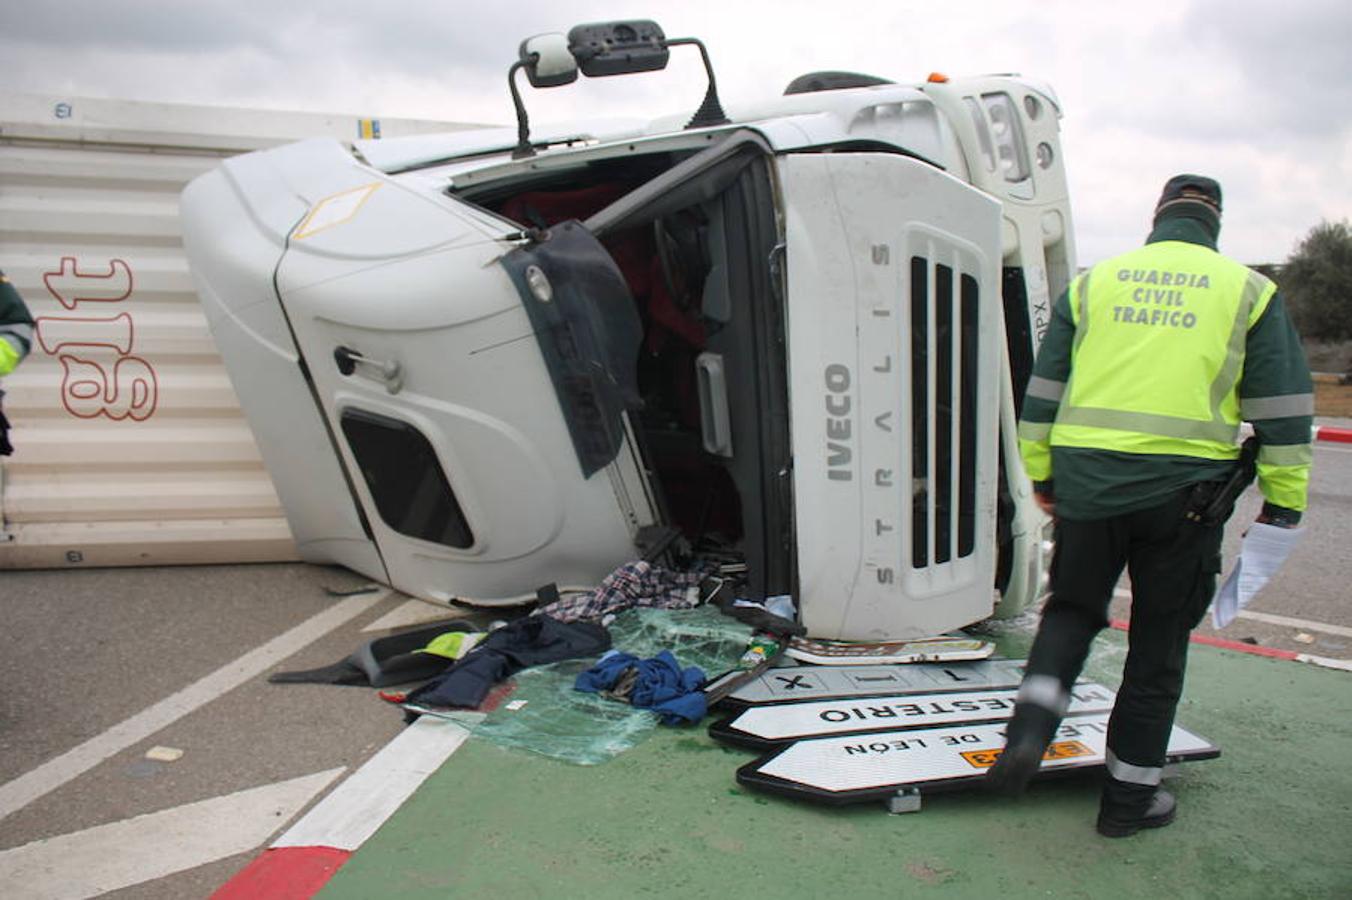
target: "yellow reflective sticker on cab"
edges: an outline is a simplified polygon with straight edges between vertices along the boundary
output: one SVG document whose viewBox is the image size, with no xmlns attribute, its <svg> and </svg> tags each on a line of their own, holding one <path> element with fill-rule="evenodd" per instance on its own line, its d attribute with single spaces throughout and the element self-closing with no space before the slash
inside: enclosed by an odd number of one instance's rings
<svg viewBox="0 0 1352 900">
<path fill-rule="evenodd" d="M 382 184 L 376 182 L 335 194 L 320 200 L 296 229 L 293 239 L 300 240 L 307 238 L 318 232 L 347 222 L 354 218 L 364 203 Z"/>
</svg>

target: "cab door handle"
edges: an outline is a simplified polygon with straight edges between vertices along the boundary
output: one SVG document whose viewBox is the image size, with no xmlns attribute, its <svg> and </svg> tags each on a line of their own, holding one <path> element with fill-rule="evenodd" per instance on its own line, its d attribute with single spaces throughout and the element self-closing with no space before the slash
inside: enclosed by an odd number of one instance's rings
<svg viewBox="0 0 1352 900">
<path fill-rule="evenodd" d="M 390 394 L 396 394 L 402 389 L 403 379 L 402 367 L 399 362 L 375 359 L 365 356 L 347 346 L 340 346 L 334 350 L 333 356 L 340 374 L 348 376 L 359 373 L 380 382 Z"/>
<path fill-rule="evenodd" d="M 732 438 L 725 369 L 722 355 L 705 351 L 696 358 L 697 391 L 701 422 L 703 448 L 709 453 L 725 457 L 733 457 Z"/>
</svg>

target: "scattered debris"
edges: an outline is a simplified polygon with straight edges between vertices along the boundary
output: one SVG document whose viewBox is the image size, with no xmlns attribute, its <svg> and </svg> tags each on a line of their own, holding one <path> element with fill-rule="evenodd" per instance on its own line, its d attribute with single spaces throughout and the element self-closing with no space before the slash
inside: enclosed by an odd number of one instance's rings
<svg viewBox="0 0 1352 900">
<path fill-rule="evenodd" d="M 338 589 L 330 587 L 325 587 L 325 592 L 328 596 L 335 597 L 349 597 L 369 593 L 373 593 L 381 589 L 381 585 L 373 583 L 369 583 L 358 587 L 347 589 Z"/>
<path fill-rule="evenodd" d="M 1304 632 L 1300 632 L 1295 635 L 1293 639 L 1297 642 L 1304 644 L 1312 644 L 1316 641 L 1314 635 Z"/>
<path fill-rule="evenodd" d="M 178 748 L 157 745 L 149 749 L 144 755 L 144 759 L 159 762 L 175 762 L 183 756 L 185 751 Z"/>
</svg>

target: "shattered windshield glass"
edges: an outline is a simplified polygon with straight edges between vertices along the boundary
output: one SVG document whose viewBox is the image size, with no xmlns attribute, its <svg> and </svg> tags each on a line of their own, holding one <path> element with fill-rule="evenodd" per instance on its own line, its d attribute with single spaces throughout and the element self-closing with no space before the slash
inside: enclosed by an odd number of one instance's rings
<svg viewBox="0 0 1352 900">
<path fill-rule="evenodd" d="M 500 706 L 472 728 L 473 733 L 505 747 L 522 749 L 575 764 L 592 765 L 602 763 L 640 743 L 659 723 L 655 714 L 600 695 L 574 690 L 574 679 L 597 661 L 593 659 L 579 659 L 528 669 L 514 676 L 515 687 Z M 670 650 L 682 667 L 697 666 L 709 681 L 735 666 L 747 646 L 753 630 L 708 606 L 691 610 L 633 609 L 621 613 L 609 627 L 615 649 L 647 660 L 663 650 Z"/>
</svg>

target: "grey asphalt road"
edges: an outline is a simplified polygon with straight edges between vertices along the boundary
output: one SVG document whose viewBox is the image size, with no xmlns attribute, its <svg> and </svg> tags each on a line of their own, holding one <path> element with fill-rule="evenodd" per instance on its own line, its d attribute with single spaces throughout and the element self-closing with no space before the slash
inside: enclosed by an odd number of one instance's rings
<svg viewBox="0 0 1352 900">
<path fill-rule="evenodd" d="M 74 571 L 0 572 L 0 612 L 5 626 L 0 658 L 0 788 L 248 654 L 317 614 L 347 602 L 326 592 L 361 587 L 366 581 L 342 569 L 293 564 Z M 0 820 L 0 851 L 152 812 L 341 767 L 352 772 L 403 729 L 402 711 L 380 700 L 370 688 L 308 684 L 274 685 L 265 680 L 270 672 L 313 668 L 337 662 L 380 633 L 361 630 L 409 600 L 384 590 L 370 608 L 230 690 Z M 142 898 L 206 897 L 253 857 L 250 851 L 109 895 Z M 156 745 L 184 751 L 176 762 L 152 762 L 144 754 Z M 0 896 L 25 897 L 20 885 L 0 886 Z"/>
<path fill-rule="evenodd" d="M 1301 522 L 1306 531 L 1284 566 L 1245 611 L 1292 621 L 1284 625 L 1243 616 L 1219 631 L 1212 627 L 1209 613 L 1197 630 L 1198 634 L 1341 660 L 1352 658 L 1352 515 L 1352 444 L 1315 443 L 1310 492 L 1310 505 Z M 1233 564 L 1244 532 L 1258 514 L 1262 501 L 1255 486 L 1245 493 L 1227 527 L 1223 553 L 1226 574 Z M 1114 603 L 1112 616 L 1126 619 L 1130 603 L 1121 598 Z M 1332 626 L 1324 631 L 1313 625 Z"/>
<path fill-rule="evenodd" d="M 0 789 L 315 616 L 343 602 L 325 591 L 358 588 L 364 580 L 344 570 L 299 564 L 185 568 L 0 572 L 0 680 Z M 339 767 L 352 772 L 403 729 L 402 715 L 366 688 L 266 683 L 269 672 L 317 667 L 338 661 L 379 633 L 361 630 L 408 600 L 390 593 L 356 616 L 237 686 L 0 819 L 0 851 L 148 813 Z M 1297 622 L 1277 625 L 1243 618 L 1219 633 L 1220 637 L 1341 659 L 1352 659 L 1352 637 L 1335 631 L 1352 629 L 1347 552 L 1352 545 L 1352 445 L 1317 444 L 1305 542 L 1251 610 Z M 205 897 L 254 857 L 252 850 L 116 892 L 108 896 L 154 900 Z M 1250 490 L 1228 529 L 1227 559 L 1258 508 L 1257 492 Z M 144 753 L 157 744 L 185 751 L 176 762 L 151 762 Z M 11 886 L 0 885 L 0 896 L 18 896 Z"/>
</svg>

